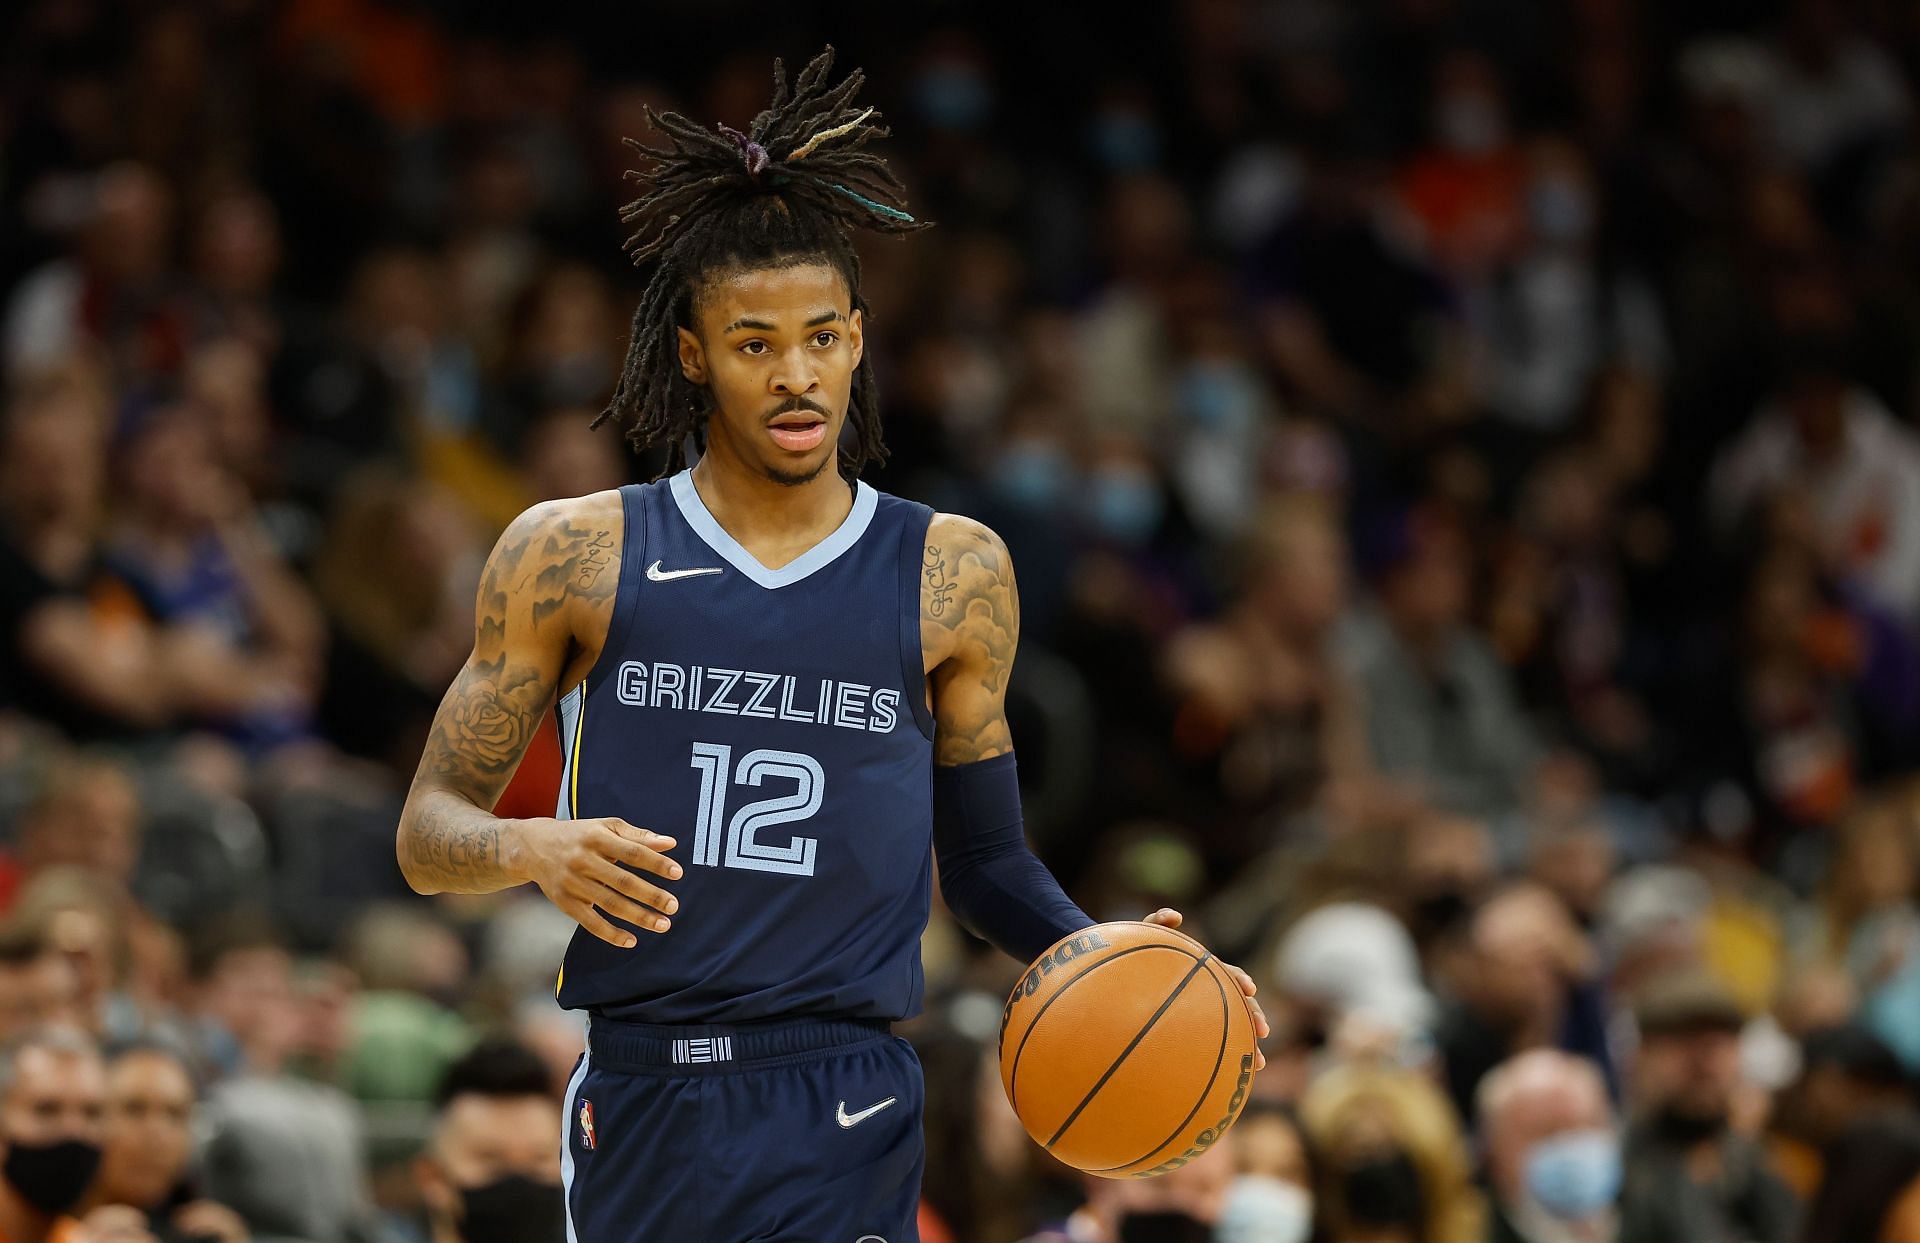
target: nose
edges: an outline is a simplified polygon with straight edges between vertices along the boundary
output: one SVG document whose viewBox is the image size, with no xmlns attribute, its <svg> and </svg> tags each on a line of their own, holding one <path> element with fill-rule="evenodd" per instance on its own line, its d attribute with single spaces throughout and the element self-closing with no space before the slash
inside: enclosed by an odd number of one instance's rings
<svg viewBox="0 0 1920 1243">
<path fill-rule="evenodd" d="M 820 382 L 813 358 L 805 348 L 798 347 L 783 354 L 778 366 L 772 369 L 769 379 L 770 391 L 777 396 L 790 397 L 811 394 L 819 389 Z"/>
</svg>

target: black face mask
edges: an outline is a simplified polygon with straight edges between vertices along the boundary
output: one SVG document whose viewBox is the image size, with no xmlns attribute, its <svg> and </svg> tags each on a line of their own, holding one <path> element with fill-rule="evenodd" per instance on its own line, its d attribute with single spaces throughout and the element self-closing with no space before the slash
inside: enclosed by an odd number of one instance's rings
<svg viewBox="0 0 1920 1243">
<path fill-rule="evenodd" d="M 1184 1214 L 1169 1212 L 1156 1213 L 1131 1214 L 1121 1219 L 1118 1229 L 1119 1243 L 1210 1243 L 1214 1233 L 1208 1225 Z"/>
<path fill-rule="evenodd" d="M 468 1243 L 562 1243 L 565 1237 L 565 1192 L 561 1186 L 537 1182 L 522 1175 L 511 1175 L 494 1182 L 461 1191 L 463 1213 L 459 1226 L 460 1237 Z"/>
<path fill-rule="evenodd" d="M 1341 1184 L 1347 1219 L 1351 1224 L 1377 1228 L 1420 1227 L 1424 1214 L 1423 1196 L 1417 1168 L 1404 1152 L 1395 1152 L 1355 1164 L 1344 1171 Z"/>
<path fill-rule="evenodd" d="M 69 1139 L 50 1144 L 30 1145 L 14 1142 L 9 1143 L 0 1174 L 21 1198 L 38 1211 L 49 1216 L 56 1216 L 74 1207 L 89 1188 L 100 1165 L 102 1153 L 99 1146 L 80 1140 Z"/>
<path fill-rule="evenodd" d="M 1724 1113 L 1698 1114 L 1669 1106 L 1659 1110 L 1652 1120 L 1653 1131 L 1660 1140 L 1678 1147 L 1691 1147 L 1714 1138 L 1727 1127 L 1727 1119 Z"/>
</svg>

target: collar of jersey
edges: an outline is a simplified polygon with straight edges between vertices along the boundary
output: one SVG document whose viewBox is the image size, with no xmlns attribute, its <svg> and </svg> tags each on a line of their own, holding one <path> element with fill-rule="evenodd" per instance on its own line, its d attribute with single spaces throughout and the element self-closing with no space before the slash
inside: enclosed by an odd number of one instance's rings
<svg viewBox="0 0 1920 1243">
<path fill-rule="evenodd" d="M 857 482 L 854 502 L 847 516 L 835 530 L 797 558 L 776 569 L 765 566 L 732 537 L 709 512 L 692 481 L 690 468 L 671 477 L 670 492 L 679 510 L 694 532 L 732 567 L 763 588 L 775 589 L 800 581 L 835 560 L 858 540 L 870 523 L 877 506 L 877 493 L 863 481 Z"/>
</svg>

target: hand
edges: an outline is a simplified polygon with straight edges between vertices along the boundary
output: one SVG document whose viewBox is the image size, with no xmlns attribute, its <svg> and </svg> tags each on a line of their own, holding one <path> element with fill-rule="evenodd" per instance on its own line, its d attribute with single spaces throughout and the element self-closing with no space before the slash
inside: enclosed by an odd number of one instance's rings
<svg viewBox="0 0 1920 1243">
<path fill-rule="evenodd" d="M 619 948 L 633 948 L 638 939 L 605 917 L 616 916 L 635 926 L 662 933 L 670 928 L 668 917 L 678 909 L 677 898 L 620 864 L 670 880 L 682 877 L 682 867 L 662 853 L 676 846 L 676 840 L 611 817 L 579 820 L 533 819 L 516 821 L 508 863 L 514 873 L 535 884 L 557 906 L 593 935 Z"/>
<path fill-rule="evenodd" d="M 145 1214 L 124 1205 L 108 1205 L 94 1209 L 82 1220 L 76 1243 L 158 1243 L 147 1227 Z"/>
<path fill-rule="evenodd" d="M 206 1200 L 198 1200 L 183 1206 L 172 1216 L 172 1223 L 179 1232 L 192 1236 L 216 1239 L 221 1243 L 250 1243 L 250 1233 L 245 1222 L 236 1212 L 222 1204 Z"/>
<path fill-rule="evenodd" d="M 1240 987 L 1251 1017 L 1256 1040 L 1264 1040 L 1270 1033 L 1270 1026 L 1264 1012 L 1254 998 L 1258 987 L 1248 973 L 1236 966 L 1221 961 L 1221 965 Z M 1161 908 L 1145 918 L 1142 922 L 1171 929 L 1178 929 L 1183 921 L 1181 913 L 1170 908 Z M 1266 1059 L 1256 1043 L 1255 1070 L 1264 1069 Z"/>
</svg>

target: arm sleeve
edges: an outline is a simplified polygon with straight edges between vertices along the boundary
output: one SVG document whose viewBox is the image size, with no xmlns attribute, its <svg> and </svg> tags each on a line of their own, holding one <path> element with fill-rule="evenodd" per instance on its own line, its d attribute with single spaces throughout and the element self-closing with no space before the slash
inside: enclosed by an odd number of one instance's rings
<svg viewBox="0 0 1920 1243">
<path fill-rule="evenodd" d="M 1026 843 L 1014 754 L 1007 754 L 959 766 L 935 766 L 933 781 L 933 837 L 942 890 L 947 905 L 966 929 L 1023 963 L 1029 963 L 1058 940 L 1095 922 L 1070 900 L 1044 864 L 1032 852 Z"/>
</svg>

